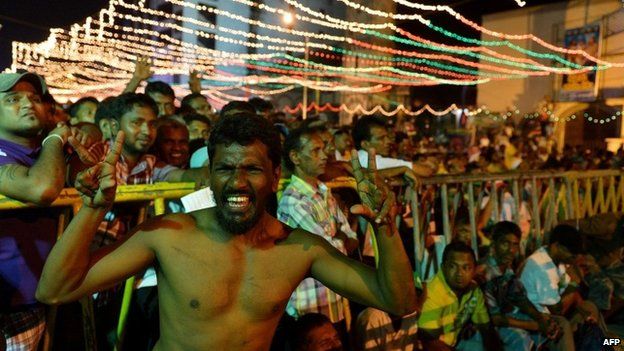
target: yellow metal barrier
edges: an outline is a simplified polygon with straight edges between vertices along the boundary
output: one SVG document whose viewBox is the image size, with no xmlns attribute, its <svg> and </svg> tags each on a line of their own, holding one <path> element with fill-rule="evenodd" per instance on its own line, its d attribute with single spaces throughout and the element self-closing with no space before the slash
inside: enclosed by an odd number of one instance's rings
<svg viewBox="0 0 624 351">
<path fill-rule="evenodd" d="M 164 214 L 164 199 L 176 199 L 195 191 L 195 183 L 164 183 L 148 184 L 150 185 L 128 185 L 118 186 L 116 193 L 115 203 L 155 201 L 157 214 Z M 83 323 L 85 339 L 85 350 L 91 351 L 96 349 L 95 325 L 93 315 L 93 305 L 91 297 L 86 297 L 80 300 L 83 313 Z M 120 316 L 120 320 L 118 324 L 116 350 L 121 343 L 128 310 L 131 300 L 134 277 L 126 281 Z M 55 207 L 71 207 L 75 215 L 83 202 L 76 190 L 72 188 L 62 189 L 60 196 L 50 206 Z M 43 344 L 44 350 L 49 350 L 53 342 L 52 338 L 55 325 L 56 308 L 52 307 L 47 317 L 48 324 L 44 336 Z M 22 202 L 0 195 L 0 210 L 35 208 L 35 205 Z M 59 219 L 58 232 L 58 238 L 62 234 L 67 223 L 66 215 L 62 215 Z M 139 222 L 145 218 L 146 211 L 142 211 L 143 215 L 139 217 Z"/>
<path fill-rule="evenodd" d="M 423 270 L 426 250 L 425 244 L 432 220 L 437 217 L 441 220 L 442 235 L 448 243 L 454 237 L 455 221 L 459 206 L 467 206 L 469 214 L 468 218 L 471 232 L 471 243 L 476 252 L 478 238 L 477 217 L 485 197 L 489 198 L 492 211 L 491 218 L 496 221 L 500 219 L 505 208 L 510 208 L 512 220 L 520 224 L 522 217 L 520 213 L 521 207 L 530 215 L 529 232 L 524 244 L 537 248 L 547 241 L 546 235 L 560 220 L 582 218 L 601 213 L 624 211 L 624 173 L 618 169 L 581 172 L 533 172 L 469 175 L 447 175 L 420 179 L 423 185 L 418 189 L 406 189 L 406 200 L 412 207 L 415 265 L 415 276 L 419 282 L 426 279 L 428 270 Z M 158 214 L 164 212 L 164 199 L 179 198 L 195 190 L 195 183 L 159 183 L 151 185 L 138 185 L 118 186 L 115 203 L 158 200 L 156 208 Z M 77 211 L 82 201 L 75 189 L 64 189 L 52 206 L 68 206 Z M 126 286 L 124 301 L 117 331 L 119 344 L 122 340 L 126 314 L 129 306 L 133 283 L 129 281 Z M 0 195 L 0 210 L 35 207 Z M 357 188 L 353 178 L 340 178 L 326 184 L 331 188 Z M 64 217 L 60 222 L 60 233 L 68 220 Z M 49 346 L 51 336 L 47 333 L 43 344 Z M 86 349 L 93 350 L 94 334 Z M 441 205 L 439 211 L 434 205 L 436 197 Z M 86 330 L 93 324 L 86 322 Z M 433 199 L 426 194 L 433 192 Z"/>
</svg>

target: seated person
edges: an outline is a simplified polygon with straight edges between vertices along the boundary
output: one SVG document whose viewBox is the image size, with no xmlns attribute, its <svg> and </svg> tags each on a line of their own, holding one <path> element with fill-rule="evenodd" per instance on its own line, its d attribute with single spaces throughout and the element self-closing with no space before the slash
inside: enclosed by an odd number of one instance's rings
<svg viewBox="0 0 624 351">
<path fill-rule="evenodd" d="M 552 231 L 549 244 L 540 248 L 527 258 L 521 271 L 520 279 L 527 292 L 528 298 L 539 312 L 563 316 L 569 321 L 572 331 L 576 331 L 578 326 L 586 322 L 596 322 L 600 320 L 599 312 L 594 304 L 582 298 L 577 288 L 582 279 L 580 272 L 574 263 L 578 256 L 584 254 L 584 243 L 583 238 L 577 229 L 568 225 L 558 225 Z"/>
<path fill-rule="evenodd" d="M 484 296 L 482 292 L 473 280 L 476 262 L 475 255 L 471 248 L 462 242 L 452 242 L 446 246 L 443 255 L 442 266 L 436 275 L 425 287 L 424 302 L 421 314 L 418 320 L 419 329 L 418 334 L 425 350 L 453 350 L 460 342 L 459 334 L 469 321 L 480 331 L 485 349 L 490 350 L 501 350 L 495 330 L 491 327 L 490 320 L 485 304 Z"/>
<path fill-rule="evenodd" d="M 531 350 L 534 345 L 540 344 L 547 339 L 558 341 L 549 345 L 553 349 L 567 350 L 574 347 L 571 330 L 565 319 L 561 317 L 553 317 L 548 314 L 538 312 L 528 299 L 525 291 L 516 274 L 516 268 L 514 264 L 517 260 L 520 247 L 521 230 L 514 222 L 502 221 L 494 225 L 491 230 L 493 243 L 491 252 L 477 268 L 479 281 L 485 296 L 487 306 L 493 323 L 497 328 L 502 341 L 506 350 Z"/>
<path fill-rule="evenodd" d="M 603 241 L 598 243 L 594 243 L 594 247 L 584 263 L 584 270 L 586 270 L 585 279 L 589 288 L 588 299 L 594 303 L 601 311 L 608 323 L 612 321 L 621 324 L 624 320 L 623 307 L 624 309 L 624 264 L 622 260 L 623 247 L 615 246 L 609 242 Z"/>
<path fill-rule="evenodd" d="M 339 351 L 343 350 L 341 341 L 338 333 L 329 319 L 325 315 L 317 313 L 309 313 L 299 318 L 295 323 L 293 327 L 291 340 L 290 344 L 293 351 Z"/>
<path fill-rule="evenodd" d="M 380 310 L 372 308 L 367 308 L 360 313 L 357 319 L 355 330 L 356 350 L 377 351 L 384 351 L 399 350 L 408 351 L 417 350 L 418 340 L 417 341 L 418 321 L 419 310 L 402 317 L 389 314 Z"/>
</svg>

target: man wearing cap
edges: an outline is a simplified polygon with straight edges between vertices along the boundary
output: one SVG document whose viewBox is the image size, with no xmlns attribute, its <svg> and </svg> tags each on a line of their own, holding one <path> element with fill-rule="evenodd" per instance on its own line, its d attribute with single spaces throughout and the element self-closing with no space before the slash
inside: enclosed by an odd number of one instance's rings
<svg viewBox="0 0 624 351">
<path fill-rule="evenodd" d="M 46 115 L 42 97 L 48 90 L 41 76 L 31 73 L 0 73 L 0 195 L 46 207 L 53 202 L 63 188 L 66 169 L 63 148 L 68 139 L 73 143 L 80 136 L 62 122 L 46 136 L 44 130 Z M 58 210 L 47 209 L 25 209 L 2 211 L 0 218 L 0 265 L 0 349 L 6 346 L 7 350 L 36 350 L 45 326 L 44 308 L 35 300 L 35 291 L 45 260 L 55 241 Z"/>
</svg>

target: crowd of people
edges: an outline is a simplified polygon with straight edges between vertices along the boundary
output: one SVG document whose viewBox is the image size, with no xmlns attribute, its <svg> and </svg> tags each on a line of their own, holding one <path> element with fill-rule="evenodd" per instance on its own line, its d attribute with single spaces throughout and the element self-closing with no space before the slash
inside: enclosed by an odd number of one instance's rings
<svg viewBox="0 0 624 351">
<path fill-rule="evenodd" d="M 146 82 L 143 94 L 135 91 L 152 76 L 147 61 L 140 59 L 124 93 L 101 100 L 86 96 L 66 107 L 54 101 L 42 76 L 28 72 L 0 74 L 0 194 L 38 207 L 1 211 L 0 226 L 0 350 L 38 350 L 50 319 L 45 318 L 51 306 L 59 304 L 51 343 L 54 350 L 84 350 L 79 299 L 93 299 L 98 349 L 121 347 L 130 350 L 541 350 L 605 350 L 602 340 L 615 334 L 607 325 L 622 323 L 624 302 L 624 224 L 617 215 L 553 227 L 543 247 L 522 248 L 523 234 L 518 224 L 489 215 L 479 224 L 481 260 L 456 225 L 451 242 L 444 245 L 440 269 L 425 282 L 412 278 L 416 263 L 411 255 L 410 226 L 404 219 L 404 197 L 387 181 L 395 179 L 415 188 L 422 178 L 443 174 L 496 173 L 534 169 L 583 170 L 623 167 L 624 154 L 567 147 L 560 154 L 552 141 L 552 124 L 537 120 L 459 136 L 423 135 L 409 119 L 391 121 L 379 116 L 361 116 L 348 127 L 325 115 L 303 119 L 275 111 L 271 103 L 259 98 L 227 103 L 217 114 L 202 94 L 199 76 L 191 71 L 190 95 L 180 98 L 166 82 Z M 174 200 L 167 203 L 167 214 L 138 223 L 140 203 L 115 203 L 116 186 L 158 182 L 194 182 L 200 187 L 210 186 L 216 205 L 191 210 Z M 65 209 L 49 206 L 65 187 L 76 187 L 84 202 L 57 240 Z M 116 334 L 124 278 L 137 276 L 123 344 Z M 355 177 L 356 191 L 334 191 L 325 183 L 340 177 Z"/>
</svg>

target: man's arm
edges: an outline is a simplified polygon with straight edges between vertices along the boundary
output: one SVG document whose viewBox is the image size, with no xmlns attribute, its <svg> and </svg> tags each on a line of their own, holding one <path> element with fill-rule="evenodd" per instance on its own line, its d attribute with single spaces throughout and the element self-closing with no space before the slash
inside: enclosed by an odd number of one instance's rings
<svg viewBox="0 0 624 351">
<path fill-rule="evenodd" d="M 188 82 L 191 93 L 201 94 L 201 83 L 200 72 L 194 69 L 193 69 L 189 71 L 189 78 Z"/>
<path fill-rule="evenodd" d="M 105 289 L 137 273 L 149 265 L 154 260 L 154 253 L 148 245 L 148 235 L 139 228 L 125 241 L 98 250 L 92 253 L 89 252 L 89 246 L 107 210 L 103 208 L 94 208 L 84 205 L 68 226 L 60 240 L 56 244 L 47 259 L 36 292 L 36 298 L 43 303 L 55 305 L 76 300 L 91 293 Z"/>
<path fill-rule="evenodd" d="M 50 204 L 57 198 L 64 186 L 65 175 L 66 169 L 63 150 L 64 144 L 68 139 L 71 134 L 70 128 L 64 125 L 59 124 L 59 126 L 50 132 L 47 136 L 54 135 L 59 136 L 48 138 L 45 142 L 37 160 L 31 168 L 16 164 L 7 164 L 0 167 L 0 194 L 25 202 L 30 202 L 39 205 L 45 206 Z"/>
<path fill-rule="evenodd" d="M 347 297 L 398 316 L 404 315 L 412 312 L 417 308 L 416 301 L 415 287 L 409 261 L 394 224 L 396 212 L 394 207 L 395 201 L 393 194 L 379 180 L 376 170 L 375 153 L 370 151 L 368 163 L 370 173 L 363 170 L 358 160 L 357 153 L 352 151 L 352 164 L 362 204 L 353 206 L 351 212 L 357 215 L 361 215 L 371 222 L 375 232 L 379 253 L 377 270 L 348 259 L 336 250 L 330 250 L 327 243 L 321 240 L 316 240 L 323 245 L 314 245 L 313 261 L 311 267 L 312 276 L 320 281 L 331 289 Z"/>
<path fill-rule="evenodd" d="M 125 242 L 90 253 L 89 246 L 95 233 L 107 210 L 113 203 L 116 189 L 115 166 L 122 148 L 123 132 L 118 136 L 112 149 L 104 162 L 99 163 L 80 174 L 77 181 L 77 187 L 83 198 L 84 205 L 71 222 L 62 237 L 53 248 L 45 264 L 36 293 L 36 299 L 48 304 L 56 304 L 75 300 L 90 293 L 107 287 L 137 272 L 149 264 L 155 256 L 148 244 L 146 235 L 141 231 Z"/>
<path fill-rule="evenodd" d="M 388 227 L 382 227 L 377 230 L 377 240 L 379 252 L 379 263 L 377 269 L 372 268 L 349 258 L 335 249 L 320 237 L 311 238 L 314 250 L 311 271 L 313 277 L 337 293 L 360 303 L 379 309 L 398 316 L 409 314 L 416 309 L 415 287 L 409 262 L 398 233 L 390 233 Z"/>
<path fill-rule="evenodd" d="M 135 92 L 141 82 L 148 79 L 152 76 L 153 72 L 151 69 L 151 65 L 148 58 L 144 57 L 138 57 L 135 63 L 135 69 L 131 78 L 123 92 L 126 93 Z"/>
</svg>

